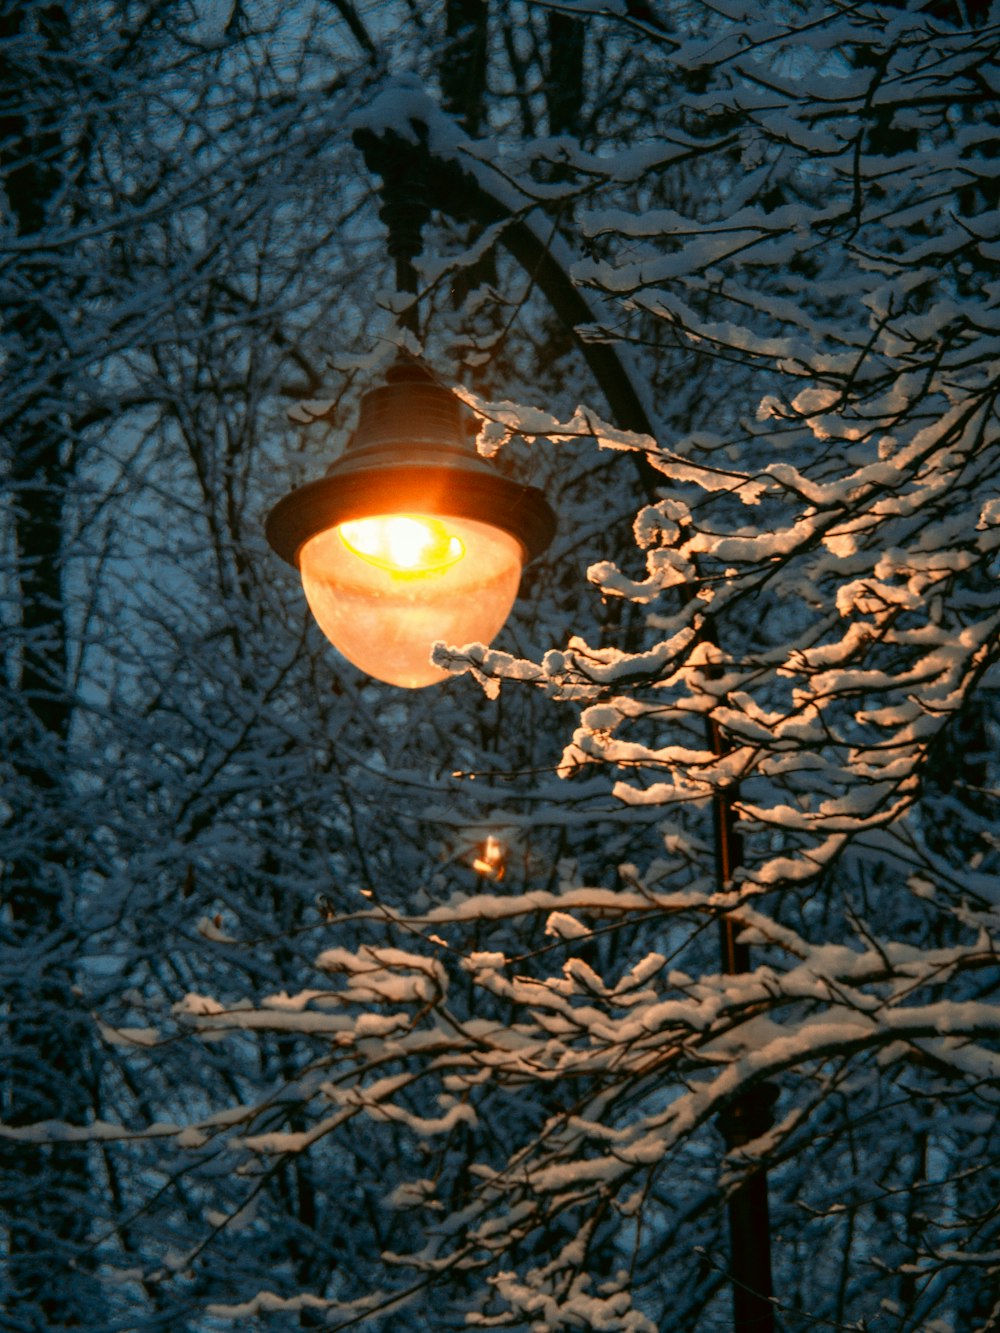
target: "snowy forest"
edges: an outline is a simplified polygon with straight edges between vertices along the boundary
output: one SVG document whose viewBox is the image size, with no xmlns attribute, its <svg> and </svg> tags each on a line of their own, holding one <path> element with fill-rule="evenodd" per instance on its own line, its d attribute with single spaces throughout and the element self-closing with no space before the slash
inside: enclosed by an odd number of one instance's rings
<svg viewBox="0 0 1000 1333">
<path fill-rule="evenodd" d="M 468 1328 L 685 1333 L 741 1332 L 989 1333 L 1000 1329 L 1000 415 L 999 10 L 979 0 L 9 0 L 0 4 L 0 295 L 3 379 L 0 479 L 0 1327 L 4 1333 L 346 1329 L 409 1333 Z M 478 449 L 502 474 L 541 489 L 558 516 L 555 541 L 525 572 L 513 613 L 493 644 L 437 644 L 445 682 L 413 691 L 373 682 L 337 655 L 311 620 L 297 576 L 266 545 L 264 515 L 291 487 L 320 476 L 352 432 L 360 399 L 401 353 L 419 358 L 478 418 Z"/>
</svg>

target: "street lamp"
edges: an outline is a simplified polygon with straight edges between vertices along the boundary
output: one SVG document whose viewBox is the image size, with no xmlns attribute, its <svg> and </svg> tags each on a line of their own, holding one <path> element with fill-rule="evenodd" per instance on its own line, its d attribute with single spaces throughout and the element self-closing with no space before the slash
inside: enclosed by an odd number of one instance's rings
<svg viewBox="0 0 1000 1333">
<path fill-rule="evenodd" d="M 387 371 L 386 382 L 362 395 L 359 424 L 344 453 L 321 479 L 297 488 L 274 506 L 267 518 L 266 535 L 274 551 L 299 570 L 308 604 L 323 633 L 344 657 L 372 677 L 404 688 L 420 688 L 447 678 L 448 673 L 429 662 L 433 643 L 489 643 L 505 622 L 516 596 L 524 563 L 541 553 L 552 539 L 556 518 L 541 492 L 503 477 L 473 451 L 459 399 L 416 362 L 400 360 Z"/>
<path fill-rule="evenodd" d="M 516 540 L 526 561 L 545 549 L 554 531 L 554 515 L 538 491 L 506 482 L 473 454 L 462 431 L 456 399 L 416 366 L 399 364 L 387 373 L 388 385 L 363 396 L 361 422 L 346 454 L 322 480 L 292 493 L 271 510 L 266 529 L 271 545 L 283 558 L 301 568 L 307 597 L 325 633 L 348 658 L 377 678 L 416 688 L 446 676 L 427 661 L 431 644 L 438 639 L 489 641 L 505 620 L 517 588 L 498 591 L 486 630 L 469 633 L 467 622 L 447 632 L 422 627 L 408 647 L 391 647 L 408 666 L 389 675 L 390 639 L 378 641 L 389 625 L 417 628 L 417 575 L 427 575 L 426 591 L 442 590 L 438 612 L 446 612 L 445 574 L 454 569 L 452 607 L 476 595 L 473 579 L 458 588 L 463 566 L 474 572 L 480 561 L 454 524 L 462 516 Z M 615 345 L 578 336 L 592 322 L 593 312 L 555 252 L 526 219 L 513 214 L 506 199 L 491 196 L 477 177 L 452 156 L 435 156 L 426 127 L 418 126 L 415 134 L 402 137 L 390 129 L 354 131 L 369 168 L 383 178 L 383 216 L 400 292 L 418 292 L 413 259 L 419 254 L 429 185 L 441 210 L 460 220 L 498 227 L 498 235 L 576 337 L 579 350 L 620 424 L 639 434 L 656 435 L 655 427 Z M 767 1173 L 762 1167 L 734 1192 L 729 1205 L 734 1333 L 774 1333 Z M 316 570 L 307 574 L 306 544 L 344 528 L 340 539 L 363 561 L 387 573 L 385 624 L 373 614 L 372 632 L 337 637 L 365 599 L 357 584 L 341 593 L 342 580 L 324 562 L 331 546 L 341 555 L 332 536 L 317 552 Z M 730 1152 L 761 1136 L 771 1124 L 775 1091 L 766 1085 L 740 1094 L 719 1120 Z M 713 800 L 717 881 L 720 892 L 729 890 L 742 857 L 732 789 L 718 789 Z M 737 975 L 751 971 L 750 948 L 739 939 L 740 923 L 728 913 L 721 918 L 721 971 Z M 418 385 L 428 404 L 427 419 L 420 417 L 424 398 L 397 396 L 392 428 L 366 424 L 381 408 L 375 397 L 396 388 L 412 394 Z M 719 725 L 708 719 L 709 744 L 717 758 L 725 754 L 726 742 Z M 639 470 L 654 500 L 662 480 L 638 454 Z M 481 874 L 495 869 L 489 846 L 473 865 Z M 416 299 L 400 318 L 416 334 Z M 398 515 L 415 521 L 414 528 L 389 527 Z M 379 520 L 370 527 L 349 527 L 354 518 Z M 387 613 L 390 601 L 400 606 L 394 618 Z M 342 608 L 326 621 L 327 609 Z M 407 590 L 406 563 L 413 579 Z"/>
</svg>

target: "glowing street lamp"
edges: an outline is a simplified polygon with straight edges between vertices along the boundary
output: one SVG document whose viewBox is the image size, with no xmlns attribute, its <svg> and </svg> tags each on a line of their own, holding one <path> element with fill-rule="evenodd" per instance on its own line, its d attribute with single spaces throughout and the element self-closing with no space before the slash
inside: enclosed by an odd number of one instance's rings
<svg viewBox="0 0 1000 1333">
<path fill-rule="evenodd" d="M 516 596 L 524 563 L 544 551 L 554 533 L 554 513 L 539 491 L 505 479 L 475 453 L 466 431 L 459 400 L 416 363 L 400 361 L 387 372 L 387 382 L 363 395 L 359 424 L 345 452 L 320 480 L 304 485 L 280 500 L 267 517 L 266 533 L 271 546 L 283 559 L 299 568 L 307 601 L 322 631 L 344 657 L 372 677 L 407 688 L 419 688 L 447 678 L 448 673 L 430 663 L 431 648 L 438 639 L 455 644 L 490 642 L 507 618 Z"/>
</svg>

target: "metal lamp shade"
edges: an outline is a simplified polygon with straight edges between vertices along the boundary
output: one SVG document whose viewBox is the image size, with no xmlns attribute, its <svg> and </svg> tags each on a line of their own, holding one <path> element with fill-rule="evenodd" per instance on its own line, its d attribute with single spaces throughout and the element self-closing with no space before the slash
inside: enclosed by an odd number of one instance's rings
<svg viewBox="0 0 1000 1333">
<path fill-rule="evenodd" d="M 266 533 L 273 550 L 300 570 L 308 604 L 325 635 L 346 658 L 372 677 L 411 689 L 433 684 L 448 675 L 429 661 L 433 643 L 490 642 L 506 620 L 518 590 L 522 565 L 546 548 L 554 530 L 554 514 L 540 492 L 500 476 L 474 452 L 464 428 L 459 401 L 417 364 L 399 364 L 389 371 L 386 384 L 364 394 L 359 425 L 345 453 L 320 480 L 301 487 L 278 502 L 267 518 Z"/>
</svg>

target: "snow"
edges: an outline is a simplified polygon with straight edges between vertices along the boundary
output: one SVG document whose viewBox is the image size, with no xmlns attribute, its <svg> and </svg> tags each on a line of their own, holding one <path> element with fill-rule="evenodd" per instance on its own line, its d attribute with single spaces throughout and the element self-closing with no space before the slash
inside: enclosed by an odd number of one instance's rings
<svg viewBox="0 0 1000 1333">
<path fill-rule="evenodd" d="M 285 1312 L 300 1312 L 310 1310 L 324 1311 L 343 1308 L 340 1302 L 321 1298 L 309 1293 L 302 1293 L 292 1297 L 282 1297 L 270 1291 L 261 1291 L 249 1300 L 236 1303 L 210 1303 L 207 1308 L 209 1315 L 230 1320 L 244 1320 L 266 1314 Z"/>
<path fill-rule="evenodd" d="M 47 869 L 74 889 L 60 933 L 33 936 L 28 968 L 74 969 L 74 1002 L 96 1013 L 110 1077 L 107 1118 L 0 1126 L 12 1143 L 120 1145 L 138 1161 L 125 1193 L 171 1174 L 211 1227 L 264 1225 L 242 1209 L 292 1156 L 400 1209 L 417 1253 L 390 1257 L 416 1275 L 365 1303 L 296 1293 L 292 1268 L 276 1259 L 273 1293 L 212 1276 L 236 1303 L 200 1312 L 242 1323 L 270 1312 L 322 1311 L 330 1321 L 384 1320 L 395 1296 L 440 1278 L 451 1321 L 648 1331 L 647 1283 L 588 1273 L 598 1220 L 640 1275 L 674 1270 L 692 1302 L 699 1286 L 677 1237 L 715 1231 L 726 1190 L 772 1161 L 818 1274 L 846 1222 L 865 1238 L 878 1229 L 863 1189 L 882 1181 L 890 1215 L 921 1206 L 913 1254 L 861 1274 L 873 1292 L 938 1266 L 943 1290 L 997 1259 L 974 1230 L 998 1082 L 995 691 L 1000 664 L 998 438 L 994 404 L 999 289 L 987 270 L 1000 223 L 981 206 L 996 169 L 982 91 L 988 35 L 913 9 L 807 7 L 791 18 L 734 0 L 644 25 L 620 5 L 569 1 L 632 70 L 632 41 L 660 84 L 634 123 L 607 97 L 608 137 L 591 153 L 567 135 L 509 136 L 499 127 L 517 112 L 499 39 L 481 138 L 466 138 L 416 73 L 438 59 L 404 15 L 412 47 L 380 63 L 274 99 L 309 121 L 276 134 L 256 189 L 241 192 L 236 159 L 195 164 L 198 222 L 156 194 L 130 217 L 125 255 L 178 245 L 173 297 L 127 292 L 153 342 L 72 264 L 101 230 L 55 208 L 43 238 L 9 236 L 10 263 L 43 265 L 69 371 L 47 382 L 30 422 L 97 421 L 71 437 L 65 578 L 97 582 L 70 607 L 86 685 L 66 753 L 82 770 L 67 787 L 82 812 L 59 828 L 48 788 L 8 819 L 17 857 L 53 841 Z M 303 647 L 300 613 L 279 606 L 250 521 L 278 452 L 253 436 L 290 359 L 311 367 L 296 469 L 393 342 L 446 365 L 477 365 L 478 450 L 492 456 L 520 435 L 563 509 L 554 560 L 533 570 L 502 646 L 436 644 L 433 659 L 483 687 L 394 699 Z M 342 353 L 327 377 L 324 327 L 352 338 L 369 282 L 375 204 L 330 143 L 362 128 L 425 143 L 509 215 L 481 229 L 440 198 L 417 265 L 427 349 L 397 327 L 373 353 Z M 458 307 L 451 298 L 508 238 L 513 217 L 585 299 L 580 358 L 543 347 L 559 411 L 521 401 L 542 319 L 531 282 L 506 290 L 506 260 Z M 104 683 L 102 560 L 142 515 L 131 488 L 146 462 L 156 452 L 147 571 L 122 598 L 123 638 L 145 626 Z M 168 1201 L 136 1229 L 159 1268 L 128 1258 L 129 1287 L 225 1260 L 225 1245 L 200 1255 L 183 1211 Z M 780 1089 L 782 1116 L 755 1140 L 723 1155 L 717 1118 L 769 1083 Z M 249 285 L 256 253 L 279 262 L 243 324 L 205 294 L 250 297 L 212 257 L 233 247 Z M 483 886 L 460 859 L 482 830 L 519 833 L 504 882 Z M 375 1271 L 373 1231 L 331 1232 L 345 1289 Z M 628 430 L 600 400 L 617 375 L 632 384 L 650 429 Z M 744 846 L 736 864 L 715 872 L 712 817 L 732 813 Z M 746 972 L 723 971 L 714 939 L 722 917 L 752 954 Z M 141 404 L 139 425 L 102 424 L 117 376 Z M 328 226 L 303 204 L 284 160 L 334 209 Z M 609 519 L 633 514 L 634 551 L 609 546 Z M 931 1330 L 949 1311 L 926 1282 L 917 1316 Z M 79 350 L 98 336 L 120 339 L 114 365 Z M 213 369 L 230 334 L 241 350 L 225 380 Z M 285 1244 L 279 1194 L 268 1195 L 276 1255 Z M 109 452 L 110 490 L 86 461 L 89 447 Z M 60 310 L 58 265 L 84 284 Z M 608 354 L 606 379 L 590 383 L 588 348 Z M 918 1176 L 920 1117 L 933 1143 Z M 260 232 L 235 225 L 245 209 L 265 219 Z M 540 85 L 521 108 L 544 120 Z M 399 312 L 412 298 L 388 290 L 384 307 Z M 4 627 L 27 626 L 8 597 Z M 874 116 L 897 136 L 861 133 Z M 397 19 L 369 6 L 373 30 Z"/>
<path fill-rule="evenodd" d="M 160 1039 L 160 1030 L 156 1028 L 149 1028 L 125 1027 L 115 1028 L 103 1023 L 98 1024 L 103 1039 L 111 1045 L 142 1047 L 155 1047 Z"/>
<path fill-rule="evenodd" d="M 591 930 L 576 918 L 564 912 L 554 912 L 549 914 L 546 922 L 545 933 L 561 939 L 575 939 L 591 935 Z"/>
</svg>

